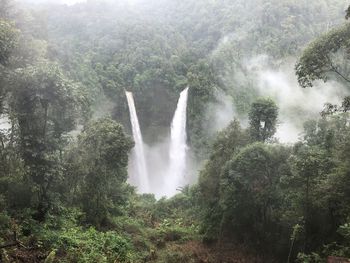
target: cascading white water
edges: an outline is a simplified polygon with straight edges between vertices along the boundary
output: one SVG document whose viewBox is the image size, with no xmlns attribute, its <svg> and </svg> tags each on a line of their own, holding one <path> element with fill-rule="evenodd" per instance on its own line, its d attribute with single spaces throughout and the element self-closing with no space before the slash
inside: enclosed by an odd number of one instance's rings
<svg viewBox="0 0 350 263">
<path fill-rule="evenodd" d="M 132 92 L 125 91 L 126 96 L 129 109 L 130 117 L 132 128 L 133 137 L 135 145 L 132 151 L 131 161 L 132 165 L 132 169 L 130 177 L 130 183 L 137 187 L 138 191 L 142 193 L 146 193 L 149 192 L 149 181 L 147 168 L 145 158 L 144 149 L 144 145 L 141 132 L 137 115 L 134 101 Z"/>
<path fill-rule="evenodd" d="M 169 170 L 165 179 L 165 187 L 164 191 L 166 196 L 171 196 L 175 194 L 178 188 L 185 185 L 186 160 L 187 142 L 186 125 L 187 105 L 188 91 L 188 87 L 181 92 L 178 102 L 176 110 L 174 114 L 171 126 L 171 136 L 169 152 L 170 163 L 169 164 Z"/>
</svg>

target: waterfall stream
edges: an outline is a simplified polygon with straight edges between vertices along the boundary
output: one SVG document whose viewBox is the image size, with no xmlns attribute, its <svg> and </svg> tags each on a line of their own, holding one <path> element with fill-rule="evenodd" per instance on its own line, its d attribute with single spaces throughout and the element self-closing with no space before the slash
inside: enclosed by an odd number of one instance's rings
<svg viewBox="0 0 350 263">
<path fill-rule="evenodd" d="M 188 87 L 181 92 L 173 118 L 171 125 L 171 132 L 169 152 L 169 156 L 170 160 L 168 173 L 165 179 L 165 187 L 164 192 L 167 196 L 171 196 L 176 194 L 178 188 L 186 184 L 185 178 L 186 166 L 187 137 L 186 130 L 187 104 L 188 92 Z"/>
<path fill-rule="evenodd" d="M 134 101 L 132 92 L 125 91 L 126 96 L 129 109 L 133 137 L 135 144 L 135 146 L 132 151 L 131 160 L 131 164 L 130 183 L 137 187 L 138 191 L 142 193 L 146 193 L 150 191 L 149 186 L 149 181 L 147 168 L 145 158 L 144 145 L 138 119 Z"/>
</svg>

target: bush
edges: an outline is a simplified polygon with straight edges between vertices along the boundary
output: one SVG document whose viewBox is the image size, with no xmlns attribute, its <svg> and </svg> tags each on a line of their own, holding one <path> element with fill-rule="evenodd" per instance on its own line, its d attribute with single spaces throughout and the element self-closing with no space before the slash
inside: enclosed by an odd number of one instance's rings
<svg viewBox="0 0 350 263">
<path fill-rule="evenodd" d="M 91 227 L 85 230 L 80 227 L 75 227 L 73 228 L 67 229 L 60 231 L 45 231 L 42 236 L 42 242 L 46 245 L 50 245 L 50 248 L 57 249 L 58 256 L 63 258 L 60 262 L 75 262 L 79 263 L 88 262 L 97 262 L 106 263 L 118 261 L 119 262 L 131 262 L 131 255 L 132 247 L 128 241 L 113 231 L 100 232 Z"/>
</svg>

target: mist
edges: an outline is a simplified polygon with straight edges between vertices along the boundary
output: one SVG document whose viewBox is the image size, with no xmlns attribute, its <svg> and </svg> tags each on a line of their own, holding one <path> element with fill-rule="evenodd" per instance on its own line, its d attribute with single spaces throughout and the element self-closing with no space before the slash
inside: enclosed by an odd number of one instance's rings
<svg viewBox="0 0 350 263">
<path fill-rule="evenodd" d="M 232 121 L 234 117 L 238 116 L 235 114 L 234 103 L 231 97 L 221 90 L 216 90 L 214 94 L 215 102 L 209 103 L 206 114 L 208 120 L 212 120 L 207 125 L 203 124 L 208 131 L 208 135 L 211 136 L 215 135 L 219 131 L 223 129 Z"/>
<path fill-rule="evenodd" d="M 258 92 L 260 96 L 268 96 L 275 100 L 279 108 L 279 120 L 276 137 L 281 143 L 293 143 L 297 141 L 303 130 L 303 123 L 308 120 L 320 117 L 320 113 L 323 109 L 325 103 L 339 104 L 348 93 L 347 89 L 339 83 L 332 81 L 325 83 L 319 81 L 315 83 L 313 88 L 308 88 L 304 89 L 300 88 L 295 75 L 294 70 L 295 61 L 289 62 L 281 65 L 279 69 L 275 70 L 269 65 L 269 57 L 265 55 L 261 55 L 248 61 L 247 66 L 249 73 L 256 76 Z"/>
<path fill-rule="evenodd" d="M 256 97 L 270 97 L 275 101 L 278 107 L 279 111 L 277 130 L 275 137 L 279 142 L 290 144 L 302 139 L 303 126 L 304 122 L 310 119 L 318 118 L 326 103 L 336 104 L 339 105 L 344 97 L 349 94 L 348 88 L 338 82 L 331 80 L 325 83 L 320 81 L 316 81 L 313 87 L 304 89 L 299 86 L 294 69 L 296 61 L 295 58 L 289 58 L 284 61 L 275 61 L 272 56 L 265 54 L 258 55 L 253 57 L 245 56 L 237 57 L 232 54 L 228 54 L 223 66 L 216 61 L 218 54 L 227 52 L 227 48 L 231 46 L 237 39 L 233 34 L 225 37 L 219 43 L 218 47 L 212 52 L 212 58 L 217 73 L 225 89 L 216 92 L 216 103 L 211 103 L 208 108 L 207 114 L 208 118 L 212 120 L 209 131 L 216 132 L 223 129 L 231 121 L 235 118 L 239 119 L 244 128 L 248 125 L 247 112 L 238 114 L 235 108 L 239 105 L 236 105 L 235 96 L 249 87 L 250 91 Z"/>
<path fill-rule="evenodd" d="M 0 131 L 3 133 L 7 133 L 11 128 L 11 123 L 9 118 L 7 117 L 9 116 L 4 115 L 0 115 Z"/>
<path fill-rule="evenodd" d="M 49 4 L 64 5 L 71 6 L 80 3 L 85 3 L 88 1 L 86 0 L 18 0 L 19 2 L 26 3 L 34 4 L 38 5 L 43 4 Z"/>
</svg>

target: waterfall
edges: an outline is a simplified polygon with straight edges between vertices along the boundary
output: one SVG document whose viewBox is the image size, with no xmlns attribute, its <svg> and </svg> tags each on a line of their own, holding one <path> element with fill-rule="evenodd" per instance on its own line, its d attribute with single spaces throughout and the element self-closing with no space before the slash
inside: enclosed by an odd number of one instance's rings
<svg viewBox="0 0 350 263">
<path fill-rule="evenodd" d="M 185 181 L 186 161 L 187 142 L 186 127 L 186 120 L 188 91 L 188 87 L 181 92 L 173 118 L 171 125 L 171 133 L 169 153 L 170 162 L 169 166 L 169 170 L 166 179 L 165 186 L 166 195 L 169 196 L 176 194 L 177 188 L 185 185 Z"/>
<path fill-rule="evenodd" d="M 125 91 L 126 96 L 129 109 L 131 125 L 132 125 L 132 132 L 135 145 L 132 151 L 131 160 L 132 165 L 131 168 L 132 169 L 130 178 L 130 182 L 137 187 L 139 192 L 144 193 L 149 192 L 149 181 L 144 151 L 144 145 L 141 132 L 137 115 L 134 101 L 132 92 Z"/>
</svg>

